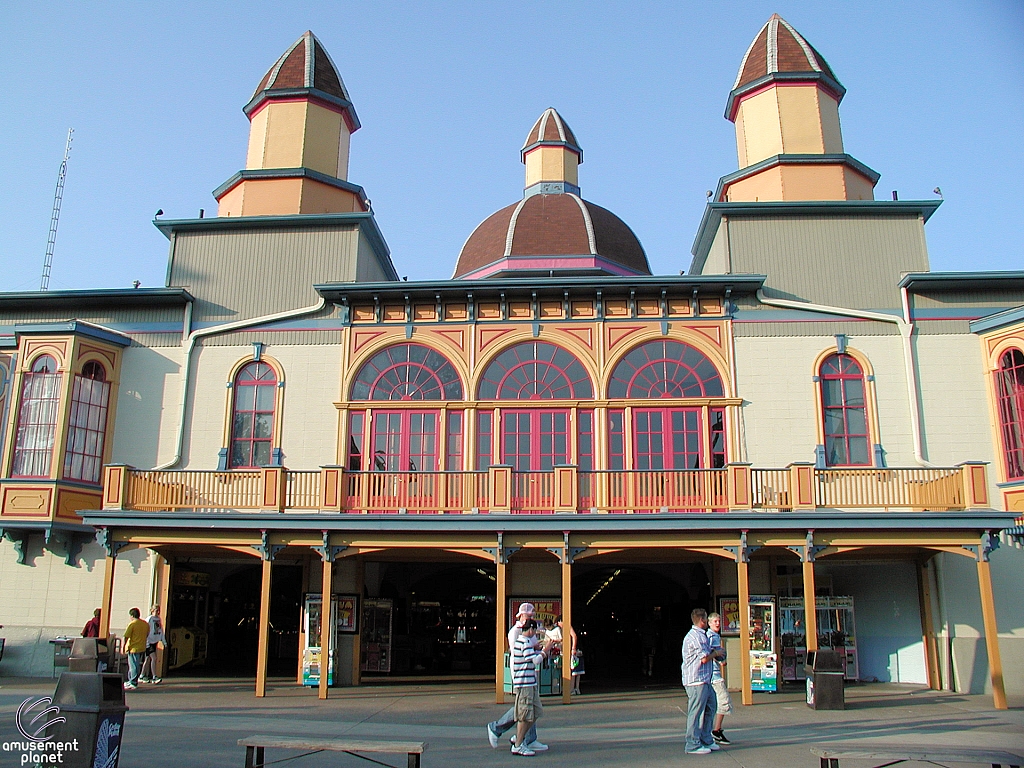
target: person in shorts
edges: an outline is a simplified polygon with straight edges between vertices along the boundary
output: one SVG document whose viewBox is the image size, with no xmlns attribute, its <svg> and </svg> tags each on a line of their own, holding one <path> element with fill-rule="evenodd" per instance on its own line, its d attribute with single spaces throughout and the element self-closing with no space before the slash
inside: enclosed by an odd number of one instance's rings
<svg viewBox="0 0 1024 768">
<path fill-rule="evenodd" d="M 708 628 L 706 632 L 712 649 L 722 654 L 714 663 L 711 684 L 717 698 L 717 708 L 712 735 L 716 743 L 726 745 L 731 743 L 724 733 L 723 728 L 724 717 L 733 712 L 731 698 L 723 675 L 725 660 L 725 651 L 721 637 L 721 616 L 717 613 L 711 613 L 708 617 Z"/>
<path fill-rule="evenodd" d="M 537 667 L 547 654 L 538 647 L 536 635 L 537 624 L 534 619 L 528 619 L 522 624 L 522 629 L 513 646 L 511 659 L 513 690 L 515 701 L 514 705 L 517 728 L 516 739 L 511 748 L 512 754 L 523 756 L 532 756 L 537 753 L 529 747 L 526 738 L 527 733 L 541 715 L 543 710 L 541 703 L 537 675 Z"/>
</svg>

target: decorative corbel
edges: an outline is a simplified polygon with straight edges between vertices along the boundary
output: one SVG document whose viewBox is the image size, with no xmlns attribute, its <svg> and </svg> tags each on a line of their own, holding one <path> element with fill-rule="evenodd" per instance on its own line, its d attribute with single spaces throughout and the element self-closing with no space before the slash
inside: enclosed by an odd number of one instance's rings
<svg viewBox="0 0 1024 768">
<path fill-rule="evenodd" d="M 969 544 L 962 545 L 962 548 L 972 553 L 978 562 L 989 562 L 991 552 L 995 551 L 999 546 L 999 541 L 998 536 L 993 536 L 991 531 L 986 531 L 981 534 L 979 545 Z"/>
<path fill-rule="evenodd" d="M 256 545 L 251 546 L 260 556 L 262 560 L 273 561 L 278 552 L 286 547 L 282 544 L 271 544 L 269 540 L 269 532 L 264 528 L 261 532 L 261 543 Z"/>
<path fill-rule="evenodd" d="M 331 545 L 329 541 L 329 532 L 326 530 L 322 530 L 322 543 L 310 548 L 319 554 L 324 562 L 332 562 L 337 559 L 338 555 L 345 550 L 348 549 L 348 545 Z"/>
<path fill-rule="evenodd" d="M 786 546 L 787 549 L 797 554 L 800 558 L 801 562 L 815 562 L 817 554 L 826 549 L 828 545 L 814 545 L 814 531 L 812 529 L 807 531 L 805 542 L 803 545 Z"/>
<path fill-rule="evenodd" d="M 0 528 L 0 539 L 7 538 L 12 544 L 16 552 L 18 564 L 26 564 L 26 546 L 29 534 L 28 530 L 20 529 Z"/>
<path fill-rule="evenodd" d="M 97 530 L 96 539 L 104 549 L 108 557 L 116 558 L 119 551 L 127 546 L 129 542 L 123 542 L 115 541 L 111 529 L 107 527 L 102 527 Z"/>
</svg>

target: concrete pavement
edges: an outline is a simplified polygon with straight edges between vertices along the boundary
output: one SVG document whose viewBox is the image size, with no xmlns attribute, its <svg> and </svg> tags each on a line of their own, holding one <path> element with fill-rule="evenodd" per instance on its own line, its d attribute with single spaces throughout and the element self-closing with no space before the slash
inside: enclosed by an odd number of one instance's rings
<svg viewBox="0 0 1024 768">
<path fill-rule="evenodd" d="M 489 686 L 477 683 L 370 686 L 332 689 L 329 701 L 317 701 L 316 694 L 283 681 L 271 681 L 266 699 L 254 699 L 252 681 L 233 679 L 175 678 L 125 694 L 130 708 L 123 733 L 121 768 L 169 768 L 243 765 L 244 752 L 236 740 L 256 733 L 330 738 L 345 736 L 429 742 L 423 767 L 567 764 L 599 768 L 615 766 L 650 766 L 709 765 L 750 768 L 818 766 L 809 749 L 813 743 L 864 740 L 996 748 L 1024 748 L 1024 701 L 1011 701 L 1011 711 L 993 711 L 990 698 L 932 691 L 916 686 L 867 683 L 848 687 L 846 711 L 812 711 L 807 708 L 799 691 L 756 695 L 754 707 L 737 706 L 724 725 L 733 745 L 707 756 L 683 755 L 686 698 L 681 688 L 659 687 L 625 692 L 589 693 L 564 706 L 551 699 L 538 726 L 540 737 L 551 749 L 532 758 L 510 756 L 506 746 L 493 751 L 486 742 L 485 724 L 502 712 Z M 14 713 L 24 699 L 52 694 L 56 681 L 0 678 L 0 743 L 18 738 Z M 296 768 L 368 765 L 365 761 L 345 754 L 321 753 L 280 764 Z M 18 754 L 0 751 L 0 765 L 18 765 Z M 388 755 L 382 761 L 394 766 L 405 766 L 404 755 Z M 268 750 L 267 761 L 296 754 Z M 870 766 L 870 761 L 849 761 L 850 768 Z"/>
</svg>

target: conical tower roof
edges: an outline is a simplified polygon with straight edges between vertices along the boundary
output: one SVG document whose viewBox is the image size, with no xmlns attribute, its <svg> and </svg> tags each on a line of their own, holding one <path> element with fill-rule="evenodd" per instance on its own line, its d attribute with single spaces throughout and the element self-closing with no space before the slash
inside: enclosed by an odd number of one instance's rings
<svg viewBox="0 0 1024 768">
<path fill-rule="evenodd" d="M 529 133 L 520 153 L 525 157 L 526 152 L 538 146 L 563 146 L 575 152 L 579 157 L 579 162 L 582 163 L 582 150 L 579 146 L 574 133 L 555 108 L 549 107 L 541 115 Z"/>
</svg>

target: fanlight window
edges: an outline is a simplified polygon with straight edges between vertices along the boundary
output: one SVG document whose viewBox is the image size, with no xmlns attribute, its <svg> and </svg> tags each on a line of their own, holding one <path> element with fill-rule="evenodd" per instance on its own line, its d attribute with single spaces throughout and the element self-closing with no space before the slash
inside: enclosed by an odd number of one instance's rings
<svg viewBox="0 0 1024 768">
<path fill-rule="evenodd" d="M 64 478 L 93 483 L 99 482 L 102 465 L 110 386 L 103 367 L 99 362 L 89 361 L 83 367 L 82 373 L 74 378 L 64 465 Z"/>
<path fill-rule="evenodd" d="M 480 400 L 546 400 L 589 399 L 593 397 L 593 386 L 587 371 L 579 360 L 566 350 L 546 342 L 528 342 L 513 346 L 499 354 L 486 369 L 479 387 Z"/>
<path fill-rule="evenodd" d="M 238 372 L 234 385 L 234 399 L 230 453 L 230 468 L 252 468 L 271 465 L 273 431 L 276 397 L 277 378 L 274 369 L 263 362 L 250 362 Z"/>
<path fill-rule="evenodd" d="M 12 477 L 49 477 L 54 444 L 60 397 L 61 375 L 57 370 L 56 360 L 50 355 L 42 355 L 34 361 L 30 372 L 23 375 L 23 380 L 12 470 Z"/>
<path fill-rule="evenodd" d="M 724 393 L 722 380 L 714 364 L 699 350 L 685 343 L 674 341 L 653 341 L 641 345 L 627 353 L 616 367 L 609 383 L 609 398 L 658 398 L 721 397 Z"/>
<path fill-rule="evenodd" d="M 829 357 L 822 364 L 820 370 L 820 380 L 823 414 L 825 461 L 828 466 L 871 466 L 864 377 L 861 367 L 853 357 L 845 354 L 837 354 Z"/>
<path fill-rule="evenodd" d="M 357 401 L 372 400 L 392 401 L 397 400 L 463 400 L 462 383 L 453 365 L 441 354 L 423 345 L 410 343 L 391 346 L 377 353 L 362 366 L 353 385 L 352 399 Z"/>
<path fill-rule="evenodd" d="M 1006 351 L 1001 357 L 999 370 L 995 372 L 1001 435 L 1008 480 L 1024 479 L 1024 352 L 1016 348 Z"/>
</svg>

